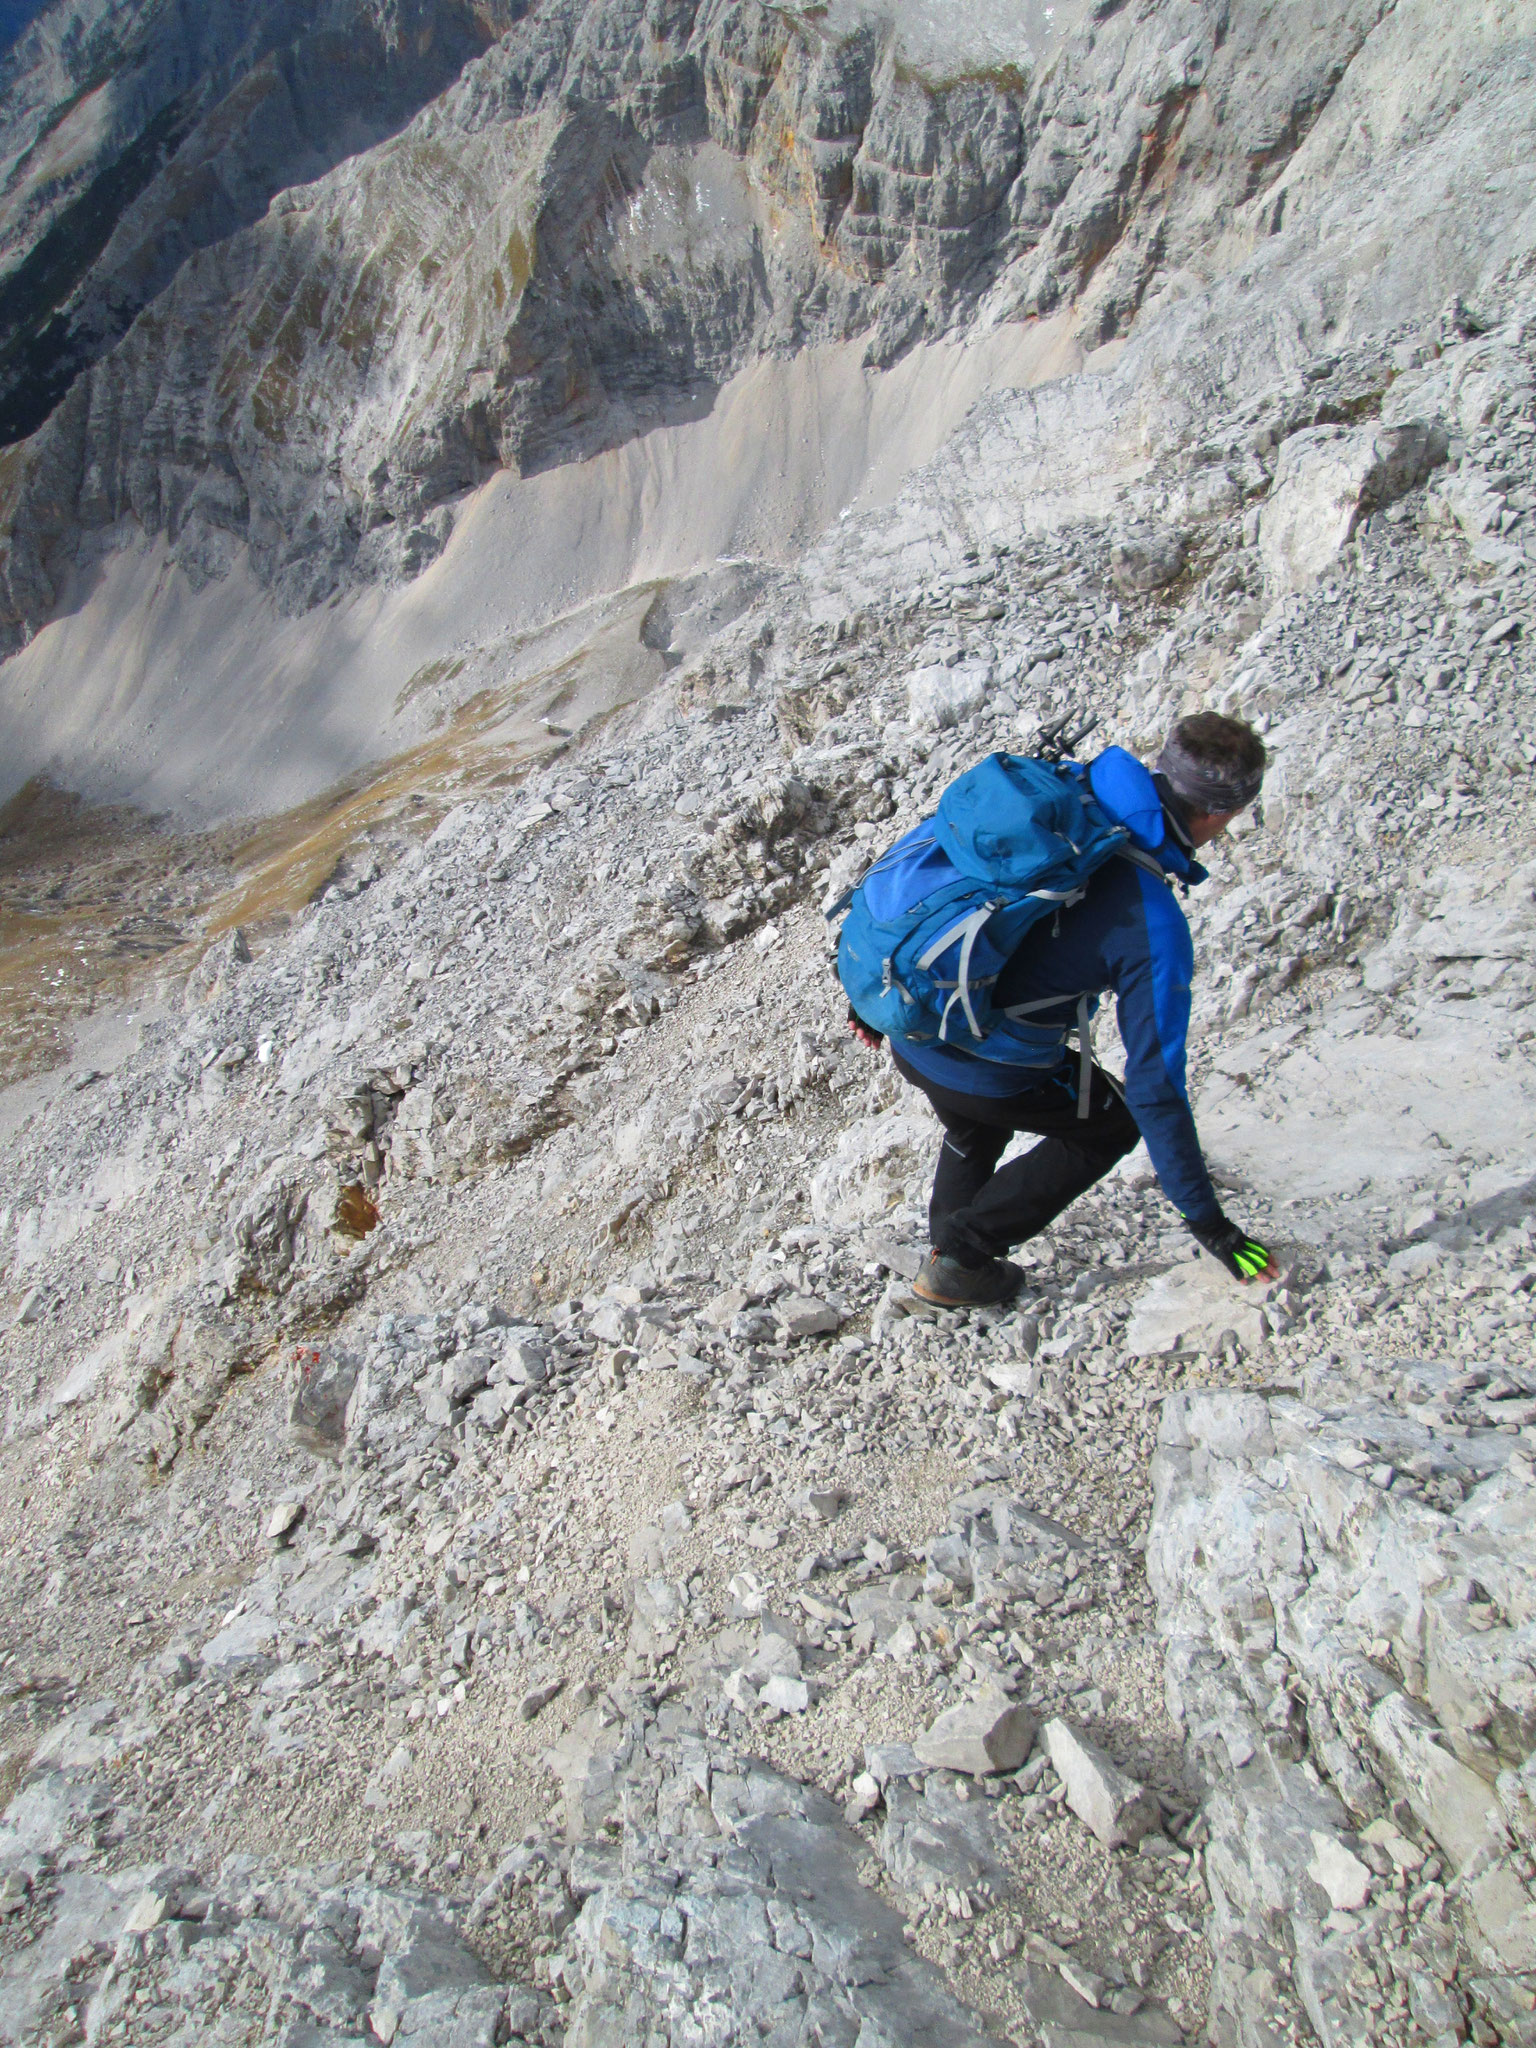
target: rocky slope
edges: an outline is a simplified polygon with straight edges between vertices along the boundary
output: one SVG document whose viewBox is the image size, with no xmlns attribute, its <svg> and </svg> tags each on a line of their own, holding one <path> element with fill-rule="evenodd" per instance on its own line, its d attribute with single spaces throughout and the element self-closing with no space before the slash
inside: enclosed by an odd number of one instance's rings
<svg viewBox="0 0 1536 2048">
<path fill-rule="evenodd" d="M 1525 1574 L 1533 1493 L 1529 1193 L 1536 1167 L 1529 799 L 1536 297 L 1519 263 L 1391 346 L 1315 358 L 1155 454 L 1106 519 L 1003 512 L 966 438 L 885 513 L 852 526 L 641 701 L 506 791 L 374 844 L 288 930 L 220 938 L 196 968 L 7 1102 L 6 1758 L 0 2026 L 13 2041 L 611 2041 L 683 2037 L 983 2042 L 1530 2041 L 1535 2005 Z M 1079 703 L 1133 745 L 1194 701 L 1256 717 L 1275 755 L 1260 819 L 1231 845 L 1197 918 L 1199 1111 L 1235 1211 L 1285 1248 L 1287 1282 L 1264 1299 L 1236 1291 L 1198 1259 L 1136 1159 L 1030 1250 L 1028 1291 L 1011 1310 L 936 1319 L 909 1295 L 935 1127 L 842 1028 L 819 906 L 968 759 Z"/>
<path fill-rule="evenodd" d="M 909 290 L 934 326 L 1045 309 L 1127 342 L 1084 375 L 987 396 L 931 463 L 782 567 L 722 565 L 602 610 L 626 682 L 562 726 L 557 686 L 591 619 L 552 630 L 539 754 L 452 751 L 310 866 L 295 916 L 264 886 L 83 1025 L 64 1064 L 0 1093 L 0 1541 L 0 2040 L 20 2043 L 737 2042 L 1432 2044 L 1536 2043 L 1536 1832 L 1531 1787 L 1536 871 L 1531 825 L 1536 379 L 1529 9 L 1322 6 L 1307 38 L 1292 11 L 1148 5 L 1101 9 L 1020 77 L 914 78 L 889 31 L 781 13 L 465 15 L 493 43 L 394 136 L 207 245 L 101 349 L 8 471 L 38 562 L 77 543 L 87 451 L 112 449 L 97 510 L 161 524 L 240 630 L 246 536 L 292 598 L 388 570 L 439 482 L 631 431 L 695 379 L 820 333 L 901 348 Z M 1135 748 L 1207 703 L 1254 719 L 1273 753 L 1264 798 L 1195 896 L 1197 1112 L 1232 1211 L 1283 1251 L 1283 1285 L 1240 1291 L 1198 1256 L 1136 1156 L 1028 1250 L 1028 1287 L 1007 1310 L 937 1317 L 911 1296 L 937 1126 L 844 1028 L 821 907 L 969 761 L 1077 709 Z M 17 47 L 12 80 L 69 68 L 71 22 L 174 51 L 169 15 L 56 8 Z M 210 13 L 234 101 L 317 15 Z M 348 368 L 325 337 L 360 233 L 386 319 Z M 442 668 L 491 701 L 510 642 L 460 607 Z M 124 126 L 36 201 L 61 217 L 139 129 Z M 337 11 L 324 19 L 372 64 L 402 17 Z M 492 318 L 487 280 L 516 222 L 528 272 Z M 289 324 L 282 440 L 251 425 Z M 203 879 L 190 841 L 160 891 L 190 918 Z M 253 345 L 238 293 L 258 280 L 279 326 Z M 152 239 L 172 160 L 141 189 L 135 232 Z M 329 651 L 353 629 L 344 603 L 303 629 Z M 226 414 L 206 394 L 239 357 Z"/>
</svg>

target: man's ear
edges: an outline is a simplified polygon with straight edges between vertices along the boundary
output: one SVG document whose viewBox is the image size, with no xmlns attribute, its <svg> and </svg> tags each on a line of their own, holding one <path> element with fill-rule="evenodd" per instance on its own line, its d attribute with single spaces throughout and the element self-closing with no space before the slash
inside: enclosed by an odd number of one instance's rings
<svg viewBox="0 0 1536 2048">
<path fill-rule="evenodd" d="M 1188 829 L 1192 841 L 1197 848 L 1208 844 L 1221 835 L 1239 813 L 1235 812 L 1218 813 L 1200 812 L 1189 812 L 1187 820 Z"/>
</svg>

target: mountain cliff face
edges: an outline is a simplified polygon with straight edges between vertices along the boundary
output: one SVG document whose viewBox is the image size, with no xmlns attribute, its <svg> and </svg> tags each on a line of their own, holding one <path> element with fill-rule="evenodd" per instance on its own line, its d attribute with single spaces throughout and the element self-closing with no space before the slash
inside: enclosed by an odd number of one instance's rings
<svg viewBox="0 0 1536 2048">
<path fill-rule="evenodd" d="M 2 237 L 16 258 L 0 290 L 0 421 L 13 444 L 0 471 L 0 628 L 14 647 L 46 619 L 82 535 L 128 521 L 167 538 L 194 582 L 222 574 L 241 550 L 295 607 L 319 602 L 345 581 L 414 573 L 442 547 L 457 499 L 501 466 L 524 471 L 593 450 L 690 406 L 753 356 L 866 334 L 870 361 L 888 363 L 921 336 L 1073 306 L 1090 343 L 1123 334 L 1156 279 L 1194 275 L 1284 220 L 1276 184 L 1386 10 L 1382 0 L 1296 6 L 1188 0 L 1100 6 L 1038 59 L 1021 41 L 1017 63 L 938 76 L 907 63 L 899 28 L 872 20 L 833 33 L 815 8 L 546 0 L 522 12 L 434 0 L 191 10 L 79 0 L 49 12 L 12 54 Z"/>
</svg>

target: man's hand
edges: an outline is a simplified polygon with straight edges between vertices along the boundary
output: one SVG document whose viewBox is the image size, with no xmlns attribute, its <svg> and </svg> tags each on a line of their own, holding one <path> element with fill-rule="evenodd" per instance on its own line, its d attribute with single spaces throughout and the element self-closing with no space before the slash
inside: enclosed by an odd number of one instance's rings
<svg viewBox="0 0 1536 2048">
<path fill-rule="evenodd" d="M 883 1043 L 883 1036 L 866 1025 L 853 1010 L 850 1005 L 847 1015 L 849 1029 L 860 1043 L 869 1050 L 878 1051 Z"/>
<path fill-rule="evenodd" d="M 1199 1243 L 1224 1265 L 1230 1274 L 1244 1284 L 1255 1279 L 1265 1281 L 1279 1279 L 1280 1272 L 1267 1248 L 1244 1233 L 1240 1227 L 1218 1211 L 1212 1218 L 1197 1220 L 1186 1218 L 1186 1226 Z"/>
</svg>

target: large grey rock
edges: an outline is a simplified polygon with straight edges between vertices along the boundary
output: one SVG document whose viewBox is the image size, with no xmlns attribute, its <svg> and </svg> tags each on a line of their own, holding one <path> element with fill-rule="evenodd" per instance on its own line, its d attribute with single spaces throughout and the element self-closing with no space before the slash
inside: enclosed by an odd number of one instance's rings
<svg viewBox="0 0 1536 2048">
<path fill-rule="evenodd" d="M 589 1836 L 614 1812 L 622 1787 L 620 1768 L 631 1748 L 631 1735 L 623 1725 L 589 1711 L 578 1718 L 545 1755 L 546 1766 L 559 1779 L 565 1803 L 568 1830 L 573 1840 Z"/>
<path fill-rule="evenodd" d="M 295 1385 L 289 1409 L 289 1429 L 295 1443 L 326 1458 L 337 1459 L 345 1442 L 347 1409 L 358 1380 L 360 1362 L 346 1353 L 301 1349 L 296 1364 Z"/>
<path fill-rule="evenodd" d="M 1413 1965 L 1371 1865 L 1382 1844 L 1402 1844 L 1380 1867 L 1422 1868 L 1426 1842 L 1404 1838 L 1409 1813 L 1449 1867 L 1455 1900 L 1434 1901 L 1432 1927 L 1448 1978 L 1460 1947 L 1507 1973 L 1531 1969 L 1536 1953 L 1536 1896 L 1523 1873 L 1530 1814 L 1514 1789 L 1525 1746 L 1486 1732 L 1536 1705 L 1528 1670 L 1514 1654 L 1514 1629 L 1492 1617 L 1530 1611 L 1529 1531 L 1536 1525 L 1536 1490 L 1510 1436 L 1471 1406 L 1466 1379 L 1450 1367 L 1403 1362 L 1391 1400 L 1363 1392 L 1342 1373 L 1314 1370 L 1301 1397 L 1217 1394 L 1170 1397 L 1161 1424 L 1148 1568 L 1168 1641 L 1167 1698 L 1213 1786 L 1205 1804 L 1213 1895 L 1214 2007 L 1247 2048 L 1265 2040 L 1265 2005 L 1306 2020 L 1326 2042 L 1350 2040 L 1369 2027 L 1380 1961 L 1411 1975 Z M 1392 1481 L 1404 1470 L 1432 1485 L 1444 1475 L 1467 1500 L 1452 1519 Z M 1497 1583 L 1500 1610 L 1469 1601 L 1470 1586 Z"/>
<path fill-rule="evenodd" d="M 1148 1284 L 1138 1298 L 1126 1335 L 1126 1347 L 1132 1356 L 1146 1357 L 1176 1350 L 1216 1351 L 1229 1331 L 1246 1353 L 1260 1350 L 1269 1333 L 1262 1306 L 1274 1283 L 1235 1282 L 1214 1259 L 1204 1256 L 1178 1264 Z"/>
<path fill-rule="evenodd" d="M 1501 1059 L 1502 1027 L 1495 1018 L 1447 1006 L 1433 1006 L 1402 1020 L 1404 1028 L 1352 1033 L 1344 1019 L 1313 1034 L 1280 1059 L 1257 1091 L 1234 1078 L 1214 1074 L 1200 1092 L 1195 1110 L 1210 1157 L 1264 1187 L 1284 1187 L 1289 1195 L 1351 1195 L 1371 1184 L 1404 1189 L 1420 1183 L 1434 1154 L 1442 1150 L 1480 1162 L 1492 1153 L 1488 1135 L 1497 1130 L 1500 1156 L 1515 1159 L 1536 1155 L 1536 1067 L 1518 1051 Z"/>
<path fill-rule="evenodd" d="M 440 2038 L 452 2028 L 454 2039 L 464 2038 L 465 2048 L 479 2048 L 480 2039 L 493 2048 L 497 2023 L 505 2009 L 505 1992 L 492 1989 L 486 1967 L 463 1943 L 448 1923 L 425 1911 L 400 1916 L 404 1923 L 379 1968 L 368 2013 L 368 2023 L 381 2041 Z"/>
<path fill-rule="evenodd" d="M 673 1833 L 651 1869 L 605 1877 L 589 1894 L 570 1937 L 581 1965 L 581 1989 L 566 2011 L 568 2048 L 593 2048 L 693 2026 L 700 2012 L 760 2016 L 778 2011 L 788 1999 L 830 2039 L 925 2043 L 934 2048 L 997 2048 L 998 2038 L 961 2001 L 942 1972 L 914 1953 L 902 1937 L 902 1922 L 876 1891 L 858 1881 L 864 1846 L 826 1797 L 755 1762 L 716 1755 L 707 1776 L 709 1811 L 731 1845 L 728 1880 L 715 1867 L 709 1836 L 686 1826 Z M 702 1771 L 668 1776 L 670 1809 L 680 1814 L 705 1806 Z"/>
<path fill-rule="evenodd" d="M 979 709 L 985 700 L 992 678 L 991 664 L 961 661 L 954 666 L 932 665 L 915 670 L 909 679 L 907 688 L 909 713 L 913 723 L 934 730 L 944 730 L 961 722 Z"/>
<path fill-rule="evenodd" d="M 38 1764 L 33 1768 L 0 1817 L 0 1867 L 7 1871 L 52 1857 L 94 1820 L 110 1813 L 112 1802 L 101 1783 L 79 1774 Z"/>
<path fill-rule="evenodd" d="M 614 1303 L 604 1303 L 588 1320 L 588 1332 L 600 1341 L 612 1345 L 623 1345 L 629 1343 L 635 1334 L 637 1323 L 636 1315 L 630 1308 Z"/>
<path fill-rule="evenodd" d="M 920 1793 L 887 1771 L 884 1781 L 885 1818 L 880 1841 L 881 1856 L 896 1883 L 914 1894 L 931 1885 L 969 1889 L 983 1887 L 989 1895 L 1001 1897 L 1013 1888 L 1007 1842 L 994 1801 L 974 1798 L 960 1800 L 952 1783 L 936 1775 L 929 1776 Z"/>
<path fill-rule="evenodd" d="M 1277 596 L 1306 588 L 1354 535 L 1360 521 L 1420 484 L 1445 457 L 1449 442 L 1443 428 L 1420 420 L 1396 425 L 1349 429 L 1326 427 L 1309 428 L 1288 437 L 1280 446 L 1272 488 L 1259 519 L 1259 543 L 1269 587 Z"/>
<path fill-rule="evenodd" d="M 1187 547 L 1183 536 L 1176 532 L 1140 532 L 1127 535 L 1113 543 L 1110 552 L 1111 577 L 1117 588 L 1128 594 L 1144 594 L 1171 584 L 1183 570 L 1187 557 Z"/>
<path fill-rule="evenodd" d="M 1315 1853 L 1306 1873 L 1325 1891 L 1332 1909 L 1343 1912 L 1356 1911 L 1365 1904 L 1371 1888 L 1371 1870 L 1330 1834 L 1319 1832 L 1315 1838 Z"/>
</svg>

